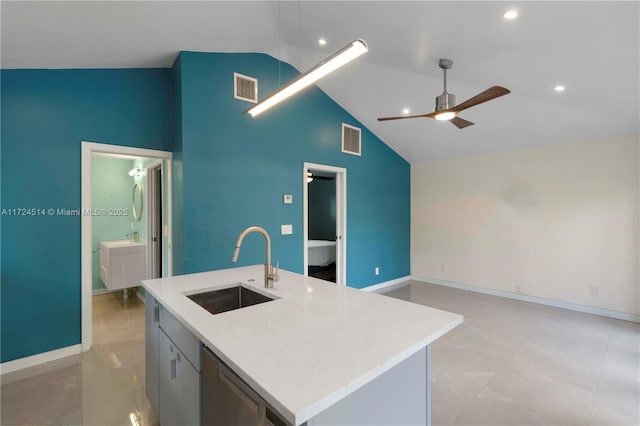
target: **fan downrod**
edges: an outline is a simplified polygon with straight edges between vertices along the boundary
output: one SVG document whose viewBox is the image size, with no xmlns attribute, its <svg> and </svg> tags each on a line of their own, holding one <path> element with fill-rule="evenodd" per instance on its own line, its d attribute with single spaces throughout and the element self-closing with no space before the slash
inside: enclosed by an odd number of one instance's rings
<svg viewBox="0 0 640 426">
<path fill-rule="evenodd" d="M 435 97 L 435 111 L 439 111 L 446 110 L 452 108 L 456 105 L 456 99 L 455 95 L 447 92 L 447 70 L 451 68 L 453 62 L 452 60 L 443 58 L 439 60 L 439 66 L 443 71 L 443 82 L 444 90 L 442 95 Z"/>
</svg>

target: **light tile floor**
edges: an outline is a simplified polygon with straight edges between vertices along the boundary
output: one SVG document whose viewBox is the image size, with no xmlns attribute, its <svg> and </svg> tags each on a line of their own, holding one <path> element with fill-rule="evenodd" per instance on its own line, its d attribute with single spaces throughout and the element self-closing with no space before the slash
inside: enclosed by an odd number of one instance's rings
<svg viewBox="0 0 640 426">
<path fill-rule="evenodd" d="M 566 310 L 510 300 L 422 283 L 413 282 L 386 295 L 462 314 L 466 317 L 464 323 L 432 345 L 432 419 L 434 425 L 537 425 L 546 426 L 585 425 L 640 425 L 640 325 Z M 148 425 L 157 424 L 144 393 L 144 307 L 135 297 L 124 303 L 120 294 L 94 297 L 94 348 L 86 353 L 19 372 L 32 377 L 12 381 L 11 375 L 2 376 L 0 424 L 7 425 L 83 424 L 88 425 Z"/>
<path fill-rule="evenodd" d="M 127 425 L 132 426 L 157 424 L 144 390 L 144 305 L 135 297 L 125 300 L 120 292 L 93 297 L 93 348 L 88 352 L 36 367 L 28 371 L 15 372 L 22 376 L 40 373 L 31 377 L 17 380 L 9 374 L 4 376 L 1 391 L 1 408 L 0 421 L 1 425 Z"/>
<path fill-rule="evenodd" d="M 465 315 L 464 323 L 432 345 L 432 421 L 434 425 L 591 425 L 640 425 L 640 325 L 629 322 L 417 282 L 385 294 L 389 296 Z"/>
</svg>

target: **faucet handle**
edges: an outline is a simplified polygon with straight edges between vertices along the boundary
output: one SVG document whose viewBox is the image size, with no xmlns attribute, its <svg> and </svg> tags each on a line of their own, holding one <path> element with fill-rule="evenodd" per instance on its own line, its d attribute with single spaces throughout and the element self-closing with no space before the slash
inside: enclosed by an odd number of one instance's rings
<svg viewBox="0 0 640 426">
<path fill-rule="evenodd" d="M 279 267 L 279 259 L 276 263 L 273 279 L 275 282 L 279 281 L 279 277 L 278 273 Z"/>
</svg>

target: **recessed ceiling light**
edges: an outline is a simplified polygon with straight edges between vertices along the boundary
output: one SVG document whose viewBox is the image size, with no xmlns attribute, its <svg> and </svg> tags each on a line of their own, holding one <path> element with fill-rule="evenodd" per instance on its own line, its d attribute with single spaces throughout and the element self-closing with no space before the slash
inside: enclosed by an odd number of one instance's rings
<svg viewBox="0 0 640 426">
<path fill-rule="evenodd" d="M 325 46 L 327 42 L 324 38 L 320 38 L 318 41 L 318 44 L 322 46 Z"/>
<path fill-rule="evenodd" d="M 402 113 L 406 115 L 410 113 L 410 109 L 408 108 L 404 108 L 402 111 Z"/>
<path fill-rule="evenodd" d="M 565 91 L 565 86 L 563 85 L 559 85 L 555 86 L 554 90 L 557 92 L 561 92 Z"/>
<path fill-rule="evenodd" d="M 503 14 L 503 18 L 507 20 L 513 20 L 517 18 L 518 16 L 518 11 L 514 9 L 512 9 L 505 11 Z"/>
</svg>

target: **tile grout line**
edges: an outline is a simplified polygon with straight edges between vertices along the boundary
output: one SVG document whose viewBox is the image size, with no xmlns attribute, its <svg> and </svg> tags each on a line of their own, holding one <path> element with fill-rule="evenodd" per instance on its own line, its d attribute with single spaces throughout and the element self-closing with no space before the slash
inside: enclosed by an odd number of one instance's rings
<svg viewBox="0 0 640 426">
<path fill-rule="evenodd" d="M 477 393 L 473 398 L 478 398 L 478 395 L 484 390 L 493 382 L 500 372 L 504 370 L 505 366 L 510 362 L 516 353 L 520 351 L 526 344 L 526 338 L 518 347 L 511 351 L 510 355 L 491 378 Z M 450 422 L 450 424 L 454 423 L 469 407 L 465 407 L 464 409 L 460 411 L 456 417 Z M 546 313 L 546 315 L 543 321 L 546 321 L 550 313 Z M 530 335 L 534 332 L 532 331 L 527 334 L 527 337 L 532 336 Z"/>
<path fill-rule="evenodd" d="M 609 355 L 610 344 L 613 331 L 613 324 L 611 324 L 605 353 L 600 370 L 593 397 L 593 401 L 592 401 L 588 419 L 587 426 L 591 425 L 592 416 L 595 403 L 598 393 L 606 361 Z"/>
<path fill-rule="evenodd" d="M 85 424 L 84 419 L 84 397 L 82 373 L 82 368 L 83 356 L 84 352 L 80 351 L 82 352 L 76 356 L 78 356 L 78 361 L 76 364 L 79 393 L 80 413 L 80 423 L 81 425 Z"/>
</svg>

